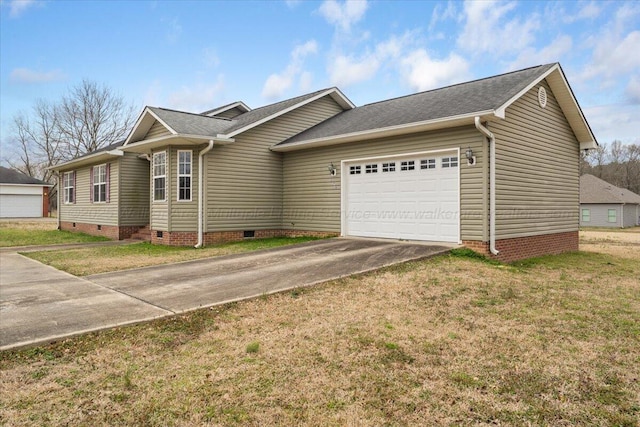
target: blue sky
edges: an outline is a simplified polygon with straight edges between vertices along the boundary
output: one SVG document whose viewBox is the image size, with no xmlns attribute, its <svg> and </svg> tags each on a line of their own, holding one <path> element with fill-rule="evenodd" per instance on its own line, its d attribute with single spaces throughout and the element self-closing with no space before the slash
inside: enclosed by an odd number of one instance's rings
<svg viewBox="0 0 640 427">
<path fill-rule="evenodd" d="M 592 1 L 449 2 L 445 1 L 201 1 L 64 1 L 2 0 L 0 11 L 0 135 L 5 152 L 12 119 L 17 112 L 30 109 L 38 97 L 57 102 L 69 88 L 87 79 L 106 84 L 141 111 L 144 104 L 198 112 L 241 99 L 252 108 L 322 88 L 337 86 L 357 105 L 546 63 L 560 62 L 598 141 L 608 143 L 617 138 L 628 144 L 640 142 L 640 2 Z"/>
</svg>

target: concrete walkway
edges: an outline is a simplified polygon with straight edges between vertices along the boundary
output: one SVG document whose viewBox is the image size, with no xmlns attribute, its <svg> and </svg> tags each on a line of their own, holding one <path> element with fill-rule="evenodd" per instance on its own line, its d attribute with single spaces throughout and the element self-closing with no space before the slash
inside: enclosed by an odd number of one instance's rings
<svg viewBox="0 0 640 427">
<path fill-rule="evenodd" d="M 324 240 L 254 252 L 90 276 L 80 279 L 14 253 L 0 253 L 0 350 L 51 341 L 88 331 L 103 329 L 183 312 L 314 284 L 411 260 L 421 259 L 446 252 L 455 246 L 438 245 L 381 240 L 340 238 Z"/>
</svg>

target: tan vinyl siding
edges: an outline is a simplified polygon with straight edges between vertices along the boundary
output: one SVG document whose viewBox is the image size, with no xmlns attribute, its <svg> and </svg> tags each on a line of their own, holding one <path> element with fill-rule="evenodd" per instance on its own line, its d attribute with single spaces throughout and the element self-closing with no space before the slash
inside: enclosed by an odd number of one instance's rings
<svg viewBox="0 0 640 427">
<path fill-rule="evenodd" d="M 119 226 L 143 226 L 149 224 L 149 194 L 150 190 L 149 183 L 150 163 L 148 160 L 141 158 L 135 153 L 127 153 L 119 160 L 121 173 L 119 174 L 120 188 L 119 197 L 120 213 Z"/>
<path fill-rule="evenodd" d="M 206 157 L 207 194 L 206 207 L 207 222 L 205 231 L 245 230 L 280 228 L 282 224 L 282 154 L 269 151 L 269 147 L 290 137 L 342 111 L 342 108 L 327 96 L 281 116 L 235 137 L 235 142 L 226 146 L 215 146 Z"/>
<path fill-rule="evenodd" d="M 119 180 L 119 160 L 114 160 L 106 163 L 110 163 L 110 199 L 109 203 L 104 202 L 98 203 L 92 203 L 90 198 L 91 192 L 91 166 L 87 166 L 75 169 L 76 175 L 76 185 L 75 189 L 76 203 L 72 204 L 62 204 L 60 210 L 60 221 L 118 226 L 118 202 Z M 96 166 L 105 163 L 97 163 Z"/>
<path fill-rule="evenodd" d="M 156 120 L 147 133 L 143 139 L 151 139 L 159 137 L 164 136 L 170 135 L 171 133 L 167 128 L 158 121 Z"/>
<path fill-rule="evenodd" d="M 167 183 L 166 192 L 166 201 L 153 201 L 153 162 L 150 163 L 149 185 L 150 191 L 149 197 L 151 209 L 151 216 L 150 228 L 153 230 L 168 231 L 171 224 L 169 206 L 170 188 L 169 184 L 171 181 L 171 164 L 172 158 L 170 148 L 154 150 L 154 153 L 165 151 L 166 153 L 166 178 L 165 182 Z M 150 158 L 154 158 L 152 153 Z"/>
<path fill-rule="evenodd" d="M 198 184 L 198 154 L 204 146 L 191 148 L 187 147 L 170 147 L 171 154 L 170 157 L 172 161 L 169 167 L 171 180 L 169 180 L 168 197 L 170 203 L 171 227 L 170 231 L 193 231 L 197 230 Z M 192 159 L 191 190 L 191 201 L 177 201 L 178 195 L 178 151 L 191 151 Z"/>
<path fill-rule="evenodd" d="M 539 85 L 532 89 L 507 109 L 506 120 L 490 123 L 489 127 L 496 137 L 496 238 L 501 239 L 573 231 L 578 230 L 579 218 L 579 145 L 549 86 L 543 81 L 548 96 L 546 109 L 539 106 L 537 94 Z"/>
<path fill-rule="evenodd" d="M 421 133 L 409 135 L 284 153 L 284 203 L 283 228 L 332 232 L 340 232 L 341 228 L 340 216 L 341 198 L 340 163 L 344 160 L 437 150 L 461 148 L 460 168 L 461 182 L 461 239 L 466 240 L 480 240 L 484 238 L 483 225 L 486 221 L 486 159 L 483 148 L 484 138 L 473 126 L 443 131 Z M 469 166 L 464 158 L 464 152 L 470 147 L 477 158 L 477 165 Z M 328 168 L 332 162 L 339 171 L 335 177 L 330 176 Z"/>
</svg>

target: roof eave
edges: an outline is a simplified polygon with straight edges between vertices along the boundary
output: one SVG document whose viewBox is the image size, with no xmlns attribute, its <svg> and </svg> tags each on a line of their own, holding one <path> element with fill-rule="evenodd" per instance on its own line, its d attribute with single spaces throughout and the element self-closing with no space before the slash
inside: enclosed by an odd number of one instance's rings
<svg viewBox="0 0 640 427">
<path fill-rule="evenodd" d="M 333 136 L 324 138 L 319 138 L 282 145 L 275 145 L 271 146 L 271 151 L 282 152 L 294 151 L 312 148 L 353 142 L 365 139 L 379 138 L 395 136 L 419 132 L 464 126 L 473 124 L 475 117 L 479 116 L 484 120 L 488 120 L 496 118 L 500 118 L 494 110 L 479 111 L 481 112 L 468 113 L 461 115 L 394 126 Z"/>
<path fill-rule="evenodd" d="M 123 151 L 144 154 L 150 154 L 155 148 L 164 147 L 168 145 L 177 146 L 189 146 L 200 145 L 208 142 L 212 140 L 218 145 L 227 145 L 236 141 L 223 135 L 211 136 L 184 134 L 177 134 L 175 135 L 167 135 L 147 140 L 139 141 L 126 146 L 122 148 Z"/>
<path fill-rule="evenodd" d="M 59 171 L 65 169 L 70 169 L 87 165 L 94 164 L 120 157 L 124 156 L 124 152 L 120 149 L 113 149 L 115 150 L 104 151 L 98 152 L 62 163 L 47 168 L 48 170 Z"/>
<path fill-rule="evenodd" d="M 176 135 L 178 133 L 164 121 L 147 106 L 146 106 L 141 113 L 138 119 L 134 125 L 131 131 L 124 142 L 124 146 L 125 146 L 132 142 L 136 137 L 143 138 L 156 120 L 162 124 L 172 135 Z M 144 122 L 149 115 L 152 119 L 147 121 L 148 125 L 143 127 Z"/>
<path fill-rule="evenodd" d="M 536 78 L 510 99 L 496 109 L 496 116 L 506 118 L 506 109 L 543 80 L 548 78 L 547 81 L 557 99 L 564 114 L 567 118 L 568 122 L 580 144 L 580 150 L 596 149 L 598 144 L 587 122 L 559 63 L 556 63 L 544 73 Z"/>
</svg>

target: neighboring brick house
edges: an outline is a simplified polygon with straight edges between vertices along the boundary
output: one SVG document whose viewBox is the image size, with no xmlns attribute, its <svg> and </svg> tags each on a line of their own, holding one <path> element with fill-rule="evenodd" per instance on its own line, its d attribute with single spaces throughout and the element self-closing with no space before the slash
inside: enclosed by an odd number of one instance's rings
<svg viewBox="0 0 640 427">
<path fill-rule="evenodd" d="M 640 225 L 640 195 L 634 193 L 626 189 L 617 187 L 601 179 L 589 174 L 586 174 L 580 177 L 580 225 L 587 227 L 615 227 L 619 228 L 632 227 Z"/>
<path fill-rule="evenodd" d="M 197 245 L 253 237 L 302 234 L 322 234 L 461 243 L 505 261 L 578 249 L 579 205 L 579 151 L 598 146 L 559 64 L 550 64 L 357 107 L 337 88 L 329 88 L 255 109 L 239 102 L 196 114 L 146 106 L 125 142 L 104 151 L 92 161 L 79 159 L 58 166 L 59 173 L 92 176 L 96 179 L 73 185 L 73 191 L 84 191 L 85 209 L 94 219 L 83 219 L 70 202 L 61 203 L 62 228 L 68 228 L 70 223 L 88 224 L 94 233 L 106 219 L 115 227 L 127 225 L 118 218 L 133 199 L 120 193 L 130 191 L 122 184 L 123 158 L 150 163 L 148 173 L 133 174 L 146 185 L 139 226 L 149 226 L 152 242 L 177 245 Z M 93 211 L 102 208 L 117 196 L 119 205 L 102 216 Z M 107 185 L 116 168 L 119 179 L 118 187 Z M 103 171 L 110 162 L 121 162 Z M 101 200 L 91 199 L 89 189 Z"/>
</svg>

